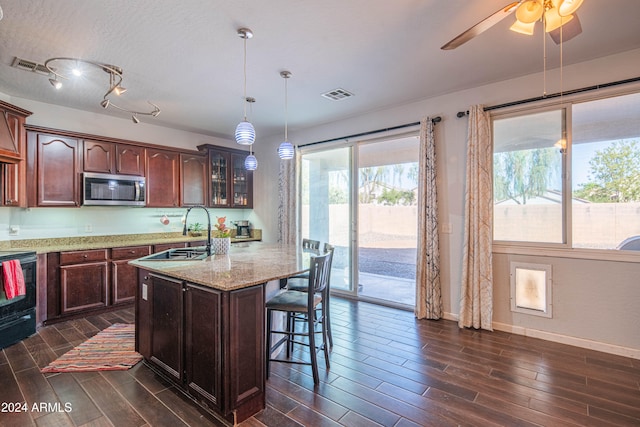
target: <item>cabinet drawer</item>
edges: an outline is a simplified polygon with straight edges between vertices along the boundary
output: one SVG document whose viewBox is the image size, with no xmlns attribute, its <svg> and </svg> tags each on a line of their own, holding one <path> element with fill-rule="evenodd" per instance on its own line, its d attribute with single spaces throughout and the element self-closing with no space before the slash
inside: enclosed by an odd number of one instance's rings
<svg viewBox="0 0 640 427">
<path fill-rule="evenodd" d="M 60 264 L 64 265 L 69 264 L 76 264 L 88 262 L 103 261 L 107 260 L 107 249 L 99 249 L 95 250 L 76 251 L 60 252 Z"/>
<path fill-rule="evenodd" d="M 150 246 L 134 246 L 130 247 L 113 248 L 111 252 L 111 257 L 113 260 L 136 259 L 150 254 Z"/>
</svg>

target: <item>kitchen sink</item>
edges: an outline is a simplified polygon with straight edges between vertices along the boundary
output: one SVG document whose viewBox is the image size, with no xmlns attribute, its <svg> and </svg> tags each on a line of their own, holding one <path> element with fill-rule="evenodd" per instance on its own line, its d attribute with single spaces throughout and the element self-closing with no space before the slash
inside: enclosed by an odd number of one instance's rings
<svg viewBox="0 0 640 427">
<path fill-rule="evenodd" d="M 170 249 L 143 257 L 138 260 L 142 261 L 176 261 L 199 260 L 206 259 L 209 255 L 207 254 L 206 247 L 177 248 Z"/>
</svg>

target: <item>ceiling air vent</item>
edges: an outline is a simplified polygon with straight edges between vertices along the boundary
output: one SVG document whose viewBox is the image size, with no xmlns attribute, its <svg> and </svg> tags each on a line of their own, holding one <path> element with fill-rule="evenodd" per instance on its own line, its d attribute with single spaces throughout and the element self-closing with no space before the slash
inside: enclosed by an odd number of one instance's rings
<svg viewBox="0 0 640 427">
<path fill-rule="evenodd" d="M 19 69 L 35 72 L 44 75 L 49 75 L 51 74 L 47 68 L 43 64 L 39 64 L 35 62 L 15 57 L 12 66 Z"/>
<path fill-rule="evenodd" d="M 354 94 L 341 88 L 339 88 L 327 92 L 322 94 L 323 97 L 336 101 L 342 100 L 350 97 L 354 96 Z"/>
</svg>

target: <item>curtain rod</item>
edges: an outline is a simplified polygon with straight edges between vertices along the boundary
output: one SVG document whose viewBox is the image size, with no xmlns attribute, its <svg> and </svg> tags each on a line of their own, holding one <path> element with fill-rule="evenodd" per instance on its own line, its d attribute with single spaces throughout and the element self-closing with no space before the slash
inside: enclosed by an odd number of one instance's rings
<svg viewBox="0 0 640 427">
<path fill-rule="evenodd" d="M 406 128 L 420 125 L 420 122 L 415 122 L 377 130 L 359 133 L 341 137 L 324 140 L 310 143 L 297 145 L 300 147 L 304 147 L 319 144 L 333 142 L 341 140 L 345 140 L 374 134 Z M 442 121 L 442 116 L 437 116 L 431 119 L 433 125 Z"/>
<path fill-rule="evenodd" d="M 640 77 L 636 77 L 628 79 L 591 86 L 547 95 L 516 101 L 506 103 L 493 106 L 486 107 L 482 110 L 487 111 L 509 107 L 538 101 L 576 94 L 620 85 L 624 84 L 637 82 L 640 81 Z M 457 113 L 457 117 L 460 118 L 466 116 L 470 112 L 466 111 L 461 111 Z"/>
</svg>

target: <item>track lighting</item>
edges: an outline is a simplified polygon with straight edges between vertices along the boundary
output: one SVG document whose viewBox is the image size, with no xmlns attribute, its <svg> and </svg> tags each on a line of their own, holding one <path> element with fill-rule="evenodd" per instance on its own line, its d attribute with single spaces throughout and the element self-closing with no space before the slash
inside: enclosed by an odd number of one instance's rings
<svg viewBox="0 0 640 427">
<path fill-rule="evenodd" d="M 62 86 L 62 82 L 58 81 L 56 76 L 53 77 L 55 78 L 50 78 L 49 81 L 50 83 L 54 88 L 59 90 Z"/>
<path fill-rule="evenodd" d="M 148 101 L 153 108 L 150 112 L 132 110 L 118 106 L 111 101 L 108 97 L 112 94 L 121 95 L 125 93 L 127 89 L 122 86 L 123 75 L 123 71 L 121 67 L 114 65 L 76 58 L 60 57 L 55 57 L 47 60 L 44 65 L 53 77 L 48 80 L 56 89 L 60 89 L 63 85 L 57 78 L 68 79 L 84 75 L 84 71 L 88 71 L 91 67 L 96 68 L 101 70 L 109 75 L 109 85 L 102 101 L 100 101 L 100 106 L 105 109 L 111 107 L 133 115 L 132 119 L 135 124 L 140 122 L 137 116 L 146 115 L 155 117 L 161 112 L 158 106 Z M 92 73 L 86 73 L 88 77 Z"/>
</svg>

